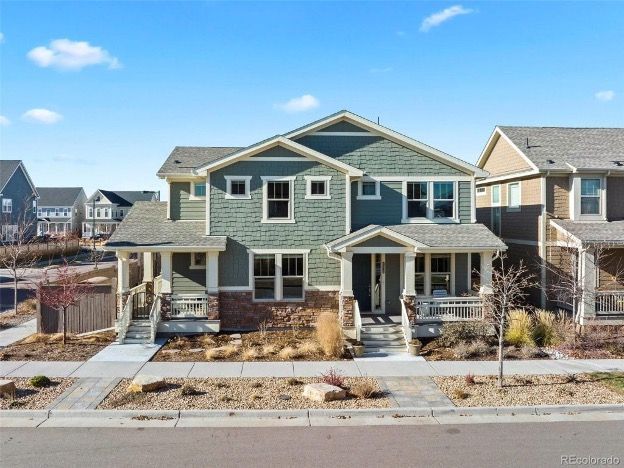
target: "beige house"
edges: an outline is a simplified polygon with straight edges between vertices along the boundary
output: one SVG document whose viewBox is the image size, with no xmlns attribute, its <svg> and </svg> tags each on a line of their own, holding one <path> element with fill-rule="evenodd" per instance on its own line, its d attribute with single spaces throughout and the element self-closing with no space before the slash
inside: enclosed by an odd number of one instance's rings
<svg viewBox="0 0 624 468">
<path fill-rule="evenodd" d="M 476 183 L 477 221 L 486 225 L 507 244 L 510 261 L 519 262 L 521 258 L 538 280 L 540 286 L 531 292 L 529 300 L 537 306 L 573 310 L 577 321 L 582 325 L 593 323 L 624 324 L 624 280 L 621 273 L 624 269 L 624 128 L 573 128 L 500 126 L 495 128 L 476 165 L 490 173 L 488 177 Z"/>
</svg>

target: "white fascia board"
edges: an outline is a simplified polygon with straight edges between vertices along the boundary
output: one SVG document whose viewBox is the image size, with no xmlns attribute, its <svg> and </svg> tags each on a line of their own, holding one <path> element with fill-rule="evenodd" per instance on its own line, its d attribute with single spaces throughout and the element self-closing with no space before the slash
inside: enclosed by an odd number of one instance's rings
<svg viewBox="0 0 624 468">
<path fill-rule="evenodd" d="M 286 148 L 303 156 L 316 161 L 352 176 L 363 176 L 363 171 L 339 161 L 312 149 L 281 136 L 277 136 L 263 142 L 239 151 L 227 157 L 196 169 L 194 172 L 198 175 L 203 175 L 208 172 L 216 170 L 243 159 L 249 158 L 257 154 L 277 146 L 281 146 Z"/>
<path fill-rule="evenodd" d="M 129 246 L 116 247 L 104 245 L 103 249 L 108 251 L 125 252 L 131 253 L 138 252 L 180 252 L 184 253 L 193 252 L 203 252 L 214 251 L 218 252 L 225 251 L 226 247 L 191 246 L 173 246 L 169 245 L 165 246 L 159 246 L 155 245 L 151 246 L 137 246 L 127 247 Z M 213 236 L 216 237 L 225 237 L 223 236 Z"/>
<path fill-rule="evenodd" d="M 329 247 L 331 251 L 344 251 L 346 248 L 365 241 L 374 237 L 380 236 L 399 243 L 407 247 L 416 248 L 428 247 L 412 239 L 382 226 L 377 226 L 372 229 L 361 233 L 360 235 L 352 237 L 346 240 Z"/>
<path fill-rule="evenodd" d="M 539 172 L 539 168 L 525 155 L 523 151 L 518 148 L 516 144 L 497 126 L 485 147 L 476 164 L 481 168 L 484 166 L 494 146 L 498 139 L 494 140 L 494 136 L 497 135 L 505 140 L 522 158 L 534 171 Z"/>
<path fill-rule="evenodd" d="M 414 139 L 347 111 L 341 111 L 311 124 L 283 135 L 287 138 L 291 139 L 303 136 L 311 133 L 340 121 L 345 120 L 358 126 L 362 127 L 378 136 L 382 136 L 398 144 L 423 153 L 439 161 L 447 164 L 461 171 L 478 176 L 487 176 L 486 172 L 475 166 Z"/>
</svg>

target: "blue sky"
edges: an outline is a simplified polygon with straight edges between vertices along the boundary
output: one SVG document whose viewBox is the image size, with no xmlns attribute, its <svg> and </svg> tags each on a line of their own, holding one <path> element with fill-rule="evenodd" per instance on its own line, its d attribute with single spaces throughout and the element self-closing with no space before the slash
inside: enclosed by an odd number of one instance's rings
<svg viewBox="0 0 624 468">
<path fill-rule="evenodd" d="M 89 193 L 98 187 L 112 189 L 161 189 L 166 187 L 154 174 L 175 145 L 243 146 L 345 108 L 389 127 L 474 163 L 495 124 L 624 127 L 624 3 L 612 2 L 419 2 L 317 3 L 109 2 L 5 2 L 0 3 L 0 157 L 24 160 L 36 185 L 82 185 Z"/>
</svg>

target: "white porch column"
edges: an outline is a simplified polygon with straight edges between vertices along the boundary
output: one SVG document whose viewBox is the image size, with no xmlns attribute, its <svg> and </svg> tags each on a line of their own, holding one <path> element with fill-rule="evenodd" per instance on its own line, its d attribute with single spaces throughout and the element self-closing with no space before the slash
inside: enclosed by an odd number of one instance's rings
<svg viewBox="0 0 624 468">
<path fill-rule="evenodd" d="M 432 292 L 431 279 L 431 253 L 425 253 L 425 267 L 424 290 L 424 296 L 431 296 Z"/>
<path fill-rule="evenodd" d="M 492 294 L 492 254 L 491 250 L 486 252 L 480 252 L 480 279 L 481 283 L 480 288 L 480 294 Z"/>
<path fill-rule="evenodd" d="M 353 252 L 341 252 L 341 296 L 353 296 L 352 275 L 352 266 Z"/>
<path fill-rule="evenodd" d="M 143 282 L 149 282 L 153 281 L 154 277 L 153 270 L 153 252 L 143 252 Z"/>
<path fill-rule="evenodd" d="M 206 290 L 208 294 L 214 294 L 218 293 L 218 261 L 219 251 L 210 251 L 206 253 Z"/>
<path fill-rule="evenodd" d="M 162 278 L 161 287 L 161 292 L 166 294 L 172 292 L 171 286 L 172 280 L 172 252 L 161 252 L 161 274 Z"/>
<path fill-rule="evenodd" d="M 129 288 L 129 252 L 117 252 L 117 272 L 118 284 L 117 288 L 119 293 L 126 292 Z"/>
<path fill-rule="evenodd" d="M 583 326 L 585 319 L 595 317 L 595 302 L 596 276 L 595 254 L 593 250 L 589 249 L 579 249 L 579 263 L 578 261 L 579 274 L 578 278 L 582 289 L 582 300 L 580 305 L 579 323 Z"/>
<path fill-rule="evenodd" d="M 416 252 L 408 252 L 404 254 L 404 285 L 403 296 L 415 296 L 415 264 Z"/>
</svg>

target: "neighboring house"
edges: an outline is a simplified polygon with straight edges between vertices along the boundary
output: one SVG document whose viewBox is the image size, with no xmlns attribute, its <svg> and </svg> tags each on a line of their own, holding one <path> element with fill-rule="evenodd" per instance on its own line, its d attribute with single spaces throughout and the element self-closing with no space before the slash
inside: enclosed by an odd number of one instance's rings
<svg viewBox="0 0 624 468">
<path fill-rule="evenodd" d="M 0 160 L 0 242 L 10 242 L 15 240 L 19 237 L 30 238 L 36 234 L 36 218 L 38 193 L 22 161 L 18 160 Z"/>
<path fill-rule="evenodd" d="M 477 220 L 491 228 L 509 247 L 508 254 L 513 262 L 523 259 L 540 284 L 531 294 L 532 302 L 543 307 L 558 307 L 573 308 L 573 297 L 563 301 L 556 289 L 566 274 L 578 284 L 576 318 L 580 324 L 597 323 L 624 323 L 624 280 L 619 272 L 624 270 L 624 128 L 499 127 L 495 129 L 479 159 L 478 166 L 490 173 L 489 177 L 477 183 Z"/>
<path fill-rule="evenodd" d="M 80 234 L 85 215 L 85 206 L 86 196 L 82 187 L 36 187 L 39 194 L 39 199 L 37 211 L 38 222 L 37 231 L 38 235 L 64 235 L 70 233 Z"/>
<path fill-rule="evenodd" d="M 158 331 L 180 332 L 255 329 L 263 322 L 272 327 L 310 326 L 322 311 L 336 312 L 348 334 L 359 336 L 363 318 L 388 322 L 408 338 L 412 332 L 427 333 L 427 324 L 438 328 L 442 320 L 475 319 L 483 315 L 478 291 L 489 292 L 493 254 L 507 247 L 484 226 L 476 223 L 474 199 L 475 178 L 488 175 L 475 166 L 344 110 L 298 129 L 246 147 L 176 147 L 157 174 L 169 183 L 168 203 L 137 203 L 105 246 L 118 253 L 119 293 L 128 299 L 120 317 L 120 334 L 122 341 L 131 320 L 150 317 L 160 323 Z M 128 291 L 128 258 L 131 253 L 144 253 L 144 284 Z M 154 253 L 160 256 L 161 270 L 154 284 L 155 297 L 150 296 Z M 472 283 L 473 268 L 480 269 L 482 279 Z M 134 333 L 141 322 L 129 328 Z"/>
<path fill-rule="evenodd" d="M 95 235 L 108 236 L 113 233 L 128 213 L 131 207 L 138 201 L 159 201 L 159 192 L 149 191 L 115 191 L 98 189 L 92 196 L 88 198 L 84 204 L 84 208 L 86 215 L 82 225 L 82 237 L 91 238 L 95 226 Z"/>
</svg>

